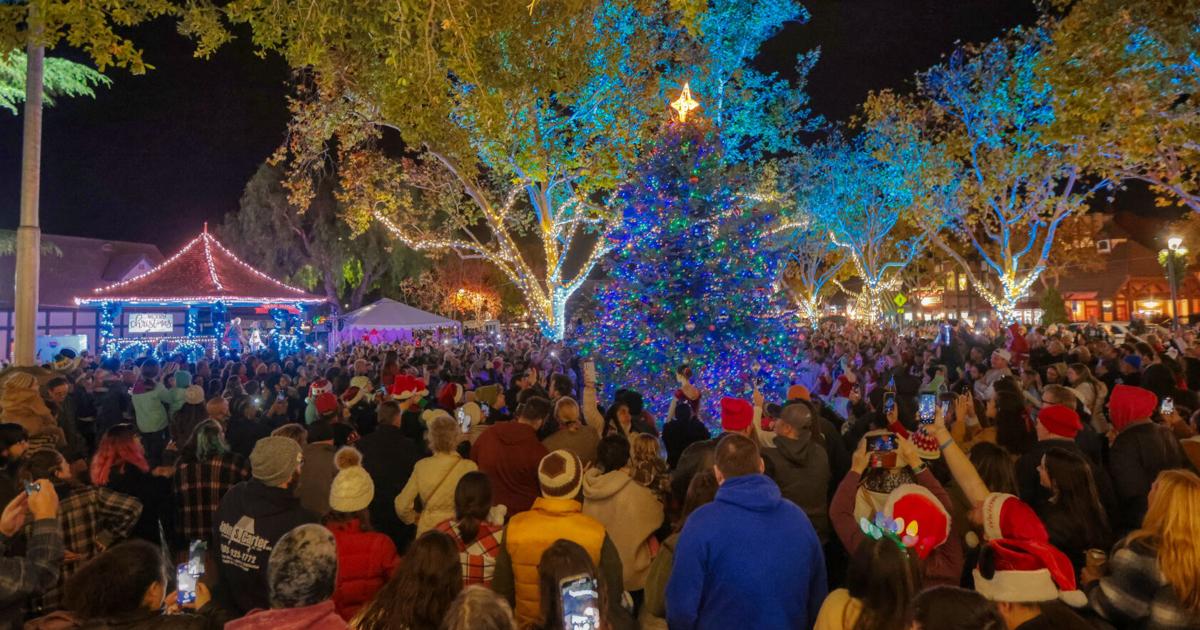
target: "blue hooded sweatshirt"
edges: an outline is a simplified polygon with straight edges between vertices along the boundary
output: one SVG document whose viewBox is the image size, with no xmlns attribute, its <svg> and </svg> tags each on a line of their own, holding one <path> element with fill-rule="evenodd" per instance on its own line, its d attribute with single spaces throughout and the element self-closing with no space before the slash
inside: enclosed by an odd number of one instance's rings
<svg viewBox="0 0 1200 630">
<path fill-rule="evenodd" d="M 713 502 L 694 511 L 687 520 L 675 550 L 673 570 L 666 590 L 667 621 L 671 630 L 753 628 L 805 630 L 812 627 L 827 592 L 826 573 L 822 549 L 815 530 L 803 510 L 783 497 L 774 481 L 762 474 L 729 478 L 720 487 Z"/>
</svg>

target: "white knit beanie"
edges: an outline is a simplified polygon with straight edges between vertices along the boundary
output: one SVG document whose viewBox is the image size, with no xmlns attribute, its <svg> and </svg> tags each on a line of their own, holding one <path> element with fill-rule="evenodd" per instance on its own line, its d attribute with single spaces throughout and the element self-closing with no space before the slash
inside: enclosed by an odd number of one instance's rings
<svg viewBox="0 0 1200 630">
<path fill-rule="evenodd" d="M 362 456 L 358 450 L 348 446 L 339 450 L 335 456 L 335 464 L 339 470 L 332 483 L 329 503 L 332 510 L 345 513 L 353 513 L 368 507 L 374 497 L 374 483 L 367 471 L 361 466 Z"/>
</svg>

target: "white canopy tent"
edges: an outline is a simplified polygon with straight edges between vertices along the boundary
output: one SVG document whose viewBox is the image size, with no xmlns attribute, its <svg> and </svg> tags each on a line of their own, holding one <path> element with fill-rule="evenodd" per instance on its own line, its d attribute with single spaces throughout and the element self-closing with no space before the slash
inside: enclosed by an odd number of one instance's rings
<svg viewBox="0 0 1200 630">
<path fill-rule="evenodd" d="M 458 335 L 461 331 L 462 324 L 457 321 L 418 309 L 409 305 L 386 298 L 382 298 L 373 303 L 341 316 L 342 324 L 339 336 L 342 341 L 349 342 L 365 340 L 375 343 L 383 343 L 412 340 L 413 331 L 424 330 L 432 330 L 436 331 L 451 329 Z"/>
</svg>

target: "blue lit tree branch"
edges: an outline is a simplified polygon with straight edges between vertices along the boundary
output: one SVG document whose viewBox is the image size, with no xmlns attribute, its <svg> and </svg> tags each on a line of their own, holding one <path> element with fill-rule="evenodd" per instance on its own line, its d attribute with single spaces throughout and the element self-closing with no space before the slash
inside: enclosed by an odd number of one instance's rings
<svg viewBox="0 0 1200 630">
<path fill-rule="evenodd" d="M 796 191 L 801 204 L 812 214 L 814 221 L 853 266 L 853 275 L 861 281 L 861 289 L 856 292 L 842 288 L 854 297 L 856 316 L 874 322 L 882 314 L 885 294 L 900 289 L 900 272 L 925 249 L 926 240 L 923 234 L 912 227 L 912 211 L 915 201 L 905 169 L 910 166 L 879 160 L 873 150 L 878 140 L 870 130 L 849 138 L 837 135 L 811 147 L 795 162 Z"/>
<path fill-rule="evenodd" d="M 930 240 L 965 270 L 976 289 L 1006 321 L 1012 319 L 1017 303 L 1044 271 L 1060 223 L 1083 205 L 1091 194 L 1110 185 L 1106 179 L 1089 185 L 1078 161 L 1079 147 L 1050 139 L 1045 130 L 1055 121 L 1055 102 L 1051 88 L 1036 72 L 1046 40 L 1040 31 L 1016 31 L 1012 39 L 992 41 L 976 50 L 957 50 L 946 64 L 935 67 L 921 77 L 921 92 L 944 127 L 935 130 L 953 166 L 953 184 L 941 191 L 926 192 L 926 202 L 949 216 L 949 231 L 927 230 Z M 947 239 L 950 234 L 967 244 L 982 262 L 982 272 L 977 272 Z M 921 175 L 912 184 L 920 188 L 940 178 Z"/>
</svg>

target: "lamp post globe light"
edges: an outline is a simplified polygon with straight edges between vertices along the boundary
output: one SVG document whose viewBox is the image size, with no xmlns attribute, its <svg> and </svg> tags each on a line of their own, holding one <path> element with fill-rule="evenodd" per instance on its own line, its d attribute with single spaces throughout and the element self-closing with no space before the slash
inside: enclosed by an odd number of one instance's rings
<svg viewBox="0 0 1200 630">
<path fill-rule="evenodd" d="M 1177 331 L 1179 327 L 1177 307 L 1178 278 L 1175 267 L 1177 257 L 1186 256 L 1187 249 L 1182 247 L 1182 238 L 1176 235 L 1167 238 L 1167 248 L 1165 252 L 1166 264 L 1171 301 L 1170 312 L 1172 323 L 1172 329 Z"/>
</svg>

